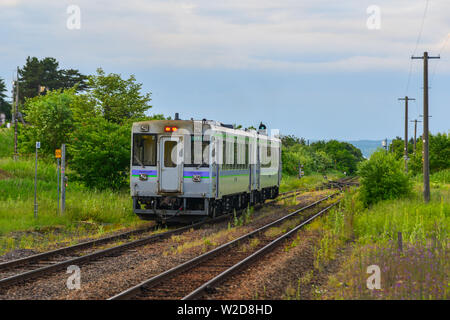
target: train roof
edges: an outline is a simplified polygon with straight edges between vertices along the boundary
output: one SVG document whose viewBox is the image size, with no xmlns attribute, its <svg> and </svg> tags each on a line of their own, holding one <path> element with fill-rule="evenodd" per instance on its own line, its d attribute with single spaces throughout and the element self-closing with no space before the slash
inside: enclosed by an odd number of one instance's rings
<svg viewBox="0 0 450 320">
<path fill-rule="evenodd" d="M 195 122 L 201 122 L 205 125 L 209 126 L 211 129 L 224 132 L 231 134 L 241 134 L 247 136 L 254 136 L 256 135 L 260 137 L 265 138 L 279 140 L 279 136 L 272 137 L 268 135 L 266 130 L 259 130 L 259 131 L 251 129 L 238 129 L 233 126 L 234 125 L 224 124 L 218 121 L 210 120 L 196 120 L 192 119 L 188 120 L 154 120 L 142 121 L 133 123 L 133 129 L 139 128 L 143 125 L 147 125 L 156 124 L 161 127 L 164 126 L 183 126 L 192 124 Z"/>
</svg>

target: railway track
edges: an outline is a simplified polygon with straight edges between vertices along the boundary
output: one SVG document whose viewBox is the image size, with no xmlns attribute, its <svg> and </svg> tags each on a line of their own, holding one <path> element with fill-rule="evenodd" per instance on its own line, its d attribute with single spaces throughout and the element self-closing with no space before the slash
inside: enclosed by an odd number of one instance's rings
<svg viewBox="0 0 450 320">
<path fill-rule="evenodd" d="M 346 177 L 336 181 L 330 180 L 326 183 L 324 183 L 320 186 L 313 188 L 302 188 L 282 193 L 280 193 L 277 199 L 269 200 L 264 204 L 272 204 L 285 199 L 290 198 L 299 194 L 302 192 L 307 192 L 313 190 L 317 190 L 315 191 L 322 190 L 336 188 L 342 191 L 344 187 L 352 186 L 352 185 L 356 186 L 360 185 L 355 181 L 359 177 Z"/>
<path fill-rule="evenodd" d="M 179 228 L 159 233 L 143 236 L 142 235 L 146 232 L 142 230 L 136 230 L 113 236 L 87 242 L 51 251 L 38 254 L 24 258 L 10 261 L 0 264 L 0 289 L 23 281 L 41 276 L 66 268 L 67 266 L 80 264 L 95 260 L 104 257 L 112 256 L 129 249 L 145 245 L 162 240 L 189 230 L 194 229 L 209 223 L 214 223 L 229 218 L 231 215 L 224 215 L 213 219 L 209 219 Z M 105 249 L 99 249 L 99 246 L 107 244 L 122 239 L 127 239 L 131 241 L 119 245 L 115 245 Z M 141 234 L 141 238 L 134 240 L 130 240 L 133 235 Z"/>
<path fill-rule="evenodd" d="M 156 228 L 152 226 L 127 232 L 66 247 L 46 252 L 15 260 L 0 263 L 0 289 L 31 279 L 40 277 L 54 272 L 66 268 L 71 265 L 77 265 L 85 263 L 105 257 L 117 255 L 120 252 L 166 239 L 194 228 L 228 219 L 232 215 L 228 214 L 212 219 L 208 219 L 189 225 L 179 228 L 155 234 Z M 300 189 L 283 193 L 273 202 L 279 201 L 287 197 L 295 196 L 304 190 Z M 105 250 L 100 247 L 111 245 L 114 241 L 128 241 L 119 245 L 113 245 Z M 140 237 L 136 241 L 132 237 Z M 335 187 L 334 184 L 329 187 Z"/>
<path fill-rule="evenodd" d="M 199 227 L 207 223 L 212 223 L 220 221 L 230 217 L 230 215 L 224 215 L 213 219 L 209 219 L 180 228 L 157 234 L 153 234 L 149 236 L 141 236 L 147 233 L 153 233 L 157 231 L 157 227 L 153 226 L 133 230 L 115 235 L 89 241 L 70 246 L 57 249 L 37 254 L 22 258 L 0 263 L 0 287 L 38 276 L 41 274 L 46 273 L 60 269 L 72 264 L 89 261 L 105 255 L 113 254 L 133 247 L 147 244 L 156 241 L 161 240 L 193 228 Z M 101 246 L 107 245 L 115 241 L 124 240 L 128 240 L 136 236 L 140 236 L 140 239 L 118 246 L 96 252 L 97 249 Z M 295 190 L 280 194 L 280 196 L 285 196 L 293 193 L 298 194 L 301 190 Z M 275 199 L 275 202 L 280 200 Z"/>
<path fill-rule="evenodd" d="M 137 299 L 141 300 L 154 299 L 197 299 L 207 292 L 211 292 L 215 286 L 235 272 L 251 263 L 264 254 L 272 249 L 305 225 L 329 210 L 340 201 L 334 203 L 309 215 L 289 231 L 279 236 L 271 235 L 270 228 L 279 226 L 292 219 L 299 217 L 299 213 L 316 207 L 338 194 L 336 193 L 319 200 L 307 206 L 297 210 L 281 218 L 227 243 L 149 279 L 129 289 L 110 298 L 110 300 Z M 232 250 L 239 246 L 241 250 Z"/>
</svg>

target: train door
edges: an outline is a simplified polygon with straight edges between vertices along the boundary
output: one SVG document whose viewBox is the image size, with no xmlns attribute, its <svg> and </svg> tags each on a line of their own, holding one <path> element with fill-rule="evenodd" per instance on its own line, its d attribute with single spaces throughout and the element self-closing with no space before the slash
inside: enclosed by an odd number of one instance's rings
<svg viewBox="0 0 450 320">
<path fill-rule="evenodd" d="M 160 171 L 159 176 L 159 190 L 162 192 L 182 192 L 183 166 L 183 144 L 182 137 L 178 136 L 168 136 L 160 138 L 160 152 L 159 167 Z"/>
</svg>

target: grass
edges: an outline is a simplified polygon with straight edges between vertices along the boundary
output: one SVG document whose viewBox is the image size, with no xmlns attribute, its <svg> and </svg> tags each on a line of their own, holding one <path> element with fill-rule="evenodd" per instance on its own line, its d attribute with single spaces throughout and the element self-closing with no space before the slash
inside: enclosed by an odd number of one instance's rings
<svg viewBox="0 0 450 320">
<path fill-rule="evenodd" d="M 0 129 L 0 254 L 12 250 L 21 248 L 26 249 L 45 250 L 59 243 L 74 244 L 84 237 L 98 237 L 117 230 L 144 224 L 132 211 L 132 201 L 128 191 L 119 192 L 91 190 L 86 188 L 81 184 L 70 179 L 70 167 L 66 169 L 69 179 L 66 196 L 66 210 L 63 215 L 58 213 L 57 173 L 56 164 L 45 159 L 39 159 L 37 187 L 38 217 L 34 218 L 34 174 L 35 168 L 34 157 L 28 159 L 22 156 L 19 161 L 12 161 L 13 147 L 13 129 Z M 311 188 L 325 182 L 322 175 L 316 174 L 299 179 L 292 177 L 284 177 L 281 187 L 281 191 L 303 188 Z M 235 219 L 235 225 L 240 226 L 246 225 L 252 220 L 253 208 L 249 208 L 246 213 Z M 332 174 L 330 178 L 335 178 L 339 174 Z"/>
<path fill-rule="evenodd" d="M 14 161 L 9 158 L 1 158 L 0 163 L 0 171 L 9 175 L 0 179 L 0 253 L 13 249 L 24 248 L 43 247 L 41 242 L 64 241 L 68 237 L 82 237 L 87 235 L 92 236 L 109 232 L 122 228 L 136 226 L 144 223 L 132 213 L 132 204 L 130 195 L 126 192 L 99 191 L 87 189 L 77 182 L 68 182 L 66 197 L 66 210 L 63 215 L 57 213 L 57 179 L 56 164 L 39 161 L 38 168 L 38 217 L 34 219 L 34 161 L 24 160 Z"/>
<path fill-rule="evenodd" d="M 378 243 L 355 247 L 350 257 L 344 264 L 344 270 L 336 277 L 332 278 L 333 286 L 328 298 L 341 299 L 443 299 L 448 299 L 450 295 L 450 290 L 448 282 L 448 274 L 450 265 L 446 250 L 442 245 L 436 243 L 428 245 L 419 243 L 406 243 L 402 251 L 399 251 L 396 241 L 390 241 L 386 243 Z M 379 266 L 381 273 L 381 290 L 368 290 L 366 284 L 368 276 L 367 269 L 371 265 Z"/>
<path fill-rule="evenodd" d="M 12 155 L 14 151 L 14 131 L 11 129 L 4 128 L 0 128 L 0 158 L 5 157 L 12 156 Z"/>
<path fill-rule="evenodd" d="M 296 176 L 283 176 L 281 181 L 280 188 L 280 192 L 284 192 L 293 190 L 298 189 L 306 188 L 307 189 L 313 188 L 323 183 L 327 182 L 323 175 L 324 174 L 315 173 L 310 175 L 305 176 L 300 179 Z M 338 172 L 327 173 L 327 178 L 330 180 L 336 180 L 340 178 L 344 177 L 344 175 Z"/>
<path fill-rule="evenodd" d="M 314 251 L 314 267 L 319 271 L 335 258 L 337 250 L 349 245 L 351 249 L 350 256 L 343 262 L 338 273 L 329 277 L 325 293 L 320 298 L 343 299 L 448 299 L 450 292 L 448 277 L 450 266 L 448 257 L 450 218 L 450 196 L 447 171 L 432 175 L 431 179 L 435 184 L 432 190 L 430 203 L 423 203 L 420 180 L 416 180 L 413 195 L 403 199 L 381 201 L 368 208 L 364 208 L 358 198 L 358 194 L 355 190 L 345 196 L 340 207 L 309 226 L 310 230 L 321 230 L 321 238 Z M 368 275 L 366 268 L 371 265 L 378 265 L 381 270 L 381 290 L 369 290 L 366 285 Z M 401 231 L 403 251 L 399 251 L 398 236 Z"/>
</svg>

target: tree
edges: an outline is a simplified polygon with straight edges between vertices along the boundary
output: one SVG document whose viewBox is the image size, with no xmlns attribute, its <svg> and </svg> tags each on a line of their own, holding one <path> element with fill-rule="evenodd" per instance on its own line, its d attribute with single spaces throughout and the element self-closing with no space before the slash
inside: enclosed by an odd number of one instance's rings
<svg viewBox="0 0 450 320">
<path fill-rule="evenodd" d="M 429 135 L 429 157 L 430 173 L 435 173 L 442 170 L 449 169 L 450 167 L 450 135 L 445 133 L 438 133 L 434 135 L 432 134 Z M 414 174 L 421 174 L 423 169 L 423 161 L 422 156 L 423 144 L 423 140 L 420 136 L 417 141 L 416 154 L 412 156 L 409 162 L 409 166 L 411 170 Z"/>
<path fill-rule="evenodd" d="M 404 140 L 400 137 L 397 136 L 396 138 L 392 140 L 391 144 L 389 146 L 389 152 L 391 152 L 395 155 L 396 159 L 404 159 Z M 412 154 L 414 149 L 413 145 L 413 139 L 408 141 L 408 154 Z"/>
<path fill-rule="evenodd" d="M 19 97 L 22 104 L 26 98 L 31 98 L 39 95 L 41 87 L 45 87 L 47 91 L 62 89 L 69 89 L 77 85 L 76 92 L 84 91 L 87 87 L 87 76 L 81 74 L 78 70 L 72 69 L 65 70 L 63 69 L 59 69 L 59 64 L 56 59 L 48 57 L 41 60 L 35 57 L 28 57 L 24 66 L 19 71 L 19 81 L 20 93 Z"/>
<path fill-rule="evenodd" d="M 305 139 L 303 138 L 299 138 L 293 135 L 287 135 L 281 137 L 282 145 L 286 147 L 290 147 L 295 145 L 298 144 L 305 145 Z"/>
<path fill-rule="evenodd" d="M 129 168 L 131 148 L 130 138 L 131 124 L 121 125 L 107 121 L 104 117 L 93 117 L 85 120 L 82 126 L 78 126 L 75 131 L 71 134 L 71 142 L 68 146 L 68 152 L 72 158 L 69 166 L 74 170 L 76 179 L 82 181 L 87 187 L 101 189 L 119 189 L 126 185 L 129 172 Z"/>
<path fill-rule="evenodd" d="M 87 83 L 88 77 L 79 73 L 79 71 L 74 69 L 63 69 L 58 71 L 58 85 L 62 88 L 71 88 L 76 87 L 77 92 L 85 91 L 88 87 Z"/>
<path fill-rule="evenodd" d="M 122 79 L 120 75 L 112 73 L 108 75 L 99 67 L 96 75 L 89 77 L 88 85 L 90 89 L 88 90 L 87 94 L 91 100 L 95 102 L 96 109 L 100 111 L 104 118 L 108 121 L 119 124 L 125 123 L 128 119 L 145 118 L 145 112 L 152 107 L 149 105 L 151 93 L 141 94 L 142 84 L 136 82 L 134 75 L 132 75 L 126 80 Z"/>
<path fill-rule="evenodd" d="M 25 106 L 27 111 L 25 119 L 28 125 L 21 128 L 19 135 L 19 145 L 22 152 L 31 154 L 34 150 L 36 140 L 41 142 L 41 152 L 46 155 L 53 155 L 55 150 L 60 147 L 62 143 L 69 143 L 69 133 L 74 129 L 74 121 L 71 106 L 79 97 L 76 96 L 74 89 L 64 91 L 60 90 L 50 91 L 46 96 L 38 96 L 27 100 Z"/>
<path fill-rule="evenodd" d="M 394 155 L 390 153 L 386 154 L 383 150 L 380 149 L 372 154 L 369 160 L 360 163 L 358 167 L 358 174 L 360 177 L 360 197 L 363 203 L 368 206 L 381 200 L 394 199 L 406 195 L 410 192 L 412 187 L 408 175 L 405 173 L 402 160 L 396 159 Z"/>
<path fill-rule="evenodd" d="M 4 113 L 6 117 L 6 120 L 10 122 L 12 114 L 11 109 L 11 105 L 6 101 L 6 97 L 7 97 L 5 93 L 7 91 L 6 86 L 4 80 L 0 78 L 0 113 Z"/>
<path fill-rule="evenodd" d="M 351 174 L 356 172 L 357 168 L 357 164 L 363 160 L 362 152 L 357 148 L 351 144 L 346 142 L 340 142 L 336 140 L 331 140 L 326 142 L 322 141 L 315 142 L 311 144 L 311 148 L 316 151 L 320 151 L 321 150 L 331 157 L 333 164 L 336 169 L 340 171 L 344 171 Z"/>
</svg>

